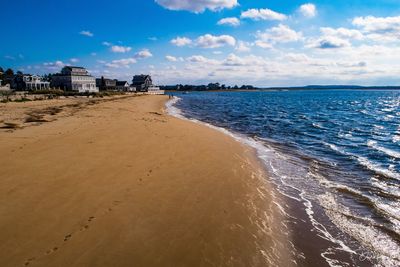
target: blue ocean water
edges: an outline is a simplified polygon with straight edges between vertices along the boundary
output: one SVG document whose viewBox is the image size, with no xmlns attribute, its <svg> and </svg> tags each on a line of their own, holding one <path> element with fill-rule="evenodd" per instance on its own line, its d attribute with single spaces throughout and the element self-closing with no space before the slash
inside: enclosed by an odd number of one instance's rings
<svg viewBox="0 0 400 267">
<path fill-rule="evenodd" d="M 385 90 L 366 91 L 358 90 L 311 90 L 305 91 L 216 92 L 191 92 L 187 94 L 173 93 L 180 99 L 174 104 L 185 117 L 226 129 L 235 134 L 251 139 L 258 144 L 256 148 L 274 185 L 289 204 L 285 206 L 287 217 L 300 216 L 297 210 L 302 208 L 305 218 L 292 220 L 294 235 L 298 235 L 296 228 L 300 222 L 305 221 L 310 225 L 310 235 L 323 242 L 328 243 L 318 256 L 329 265 L 369 265 L 400 266 L 400 92 Z M 305 258 L 311 254 L 294 241 L 294 245 Z"/>
</svg>

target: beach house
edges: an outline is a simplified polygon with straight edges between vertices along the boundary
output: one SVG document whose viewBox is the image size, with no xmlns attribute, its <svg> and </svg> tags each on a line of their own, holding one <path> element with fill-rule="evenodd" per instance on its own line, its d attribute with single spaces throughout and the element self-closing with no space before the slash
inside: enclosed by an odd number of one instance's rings
<svg viewBox="0 0 400 267">
<path fill-rule="evenodd" d="M 116 81 L 116 90 L 119 91 L 125 92 L 129 91 L 130 86 L 128 82 L 126 81 Z"/>
<path fill-rule="evenodd" d="M 143 75 L 136 75 L 133 77 L 131 86 L 136 88 L 136 92 L 147 92 L 149 87 L 151 87 L 153 84 L 152 79 L 150 75 L 145 75 L 141 74 Z"/>
<path fill-rule="evenodd" d="M 52 77 L 52 81 L 51 86 L 53 87 L 62 89 L 66 91 L 73 91 L 81 93 L 90 92 L 98 92 L 99 88 L 96 85 L 96 79 L 92 76 L 89 73 L 84 67 L 65 66 L 60 72 L 62 73 L 56 74 Z"/>
<path fill-rule="evenodd" d="M 23 75 L 23 82 L 25 86 L 25 90 L 30 90 L 28 91 L 35 90 L 42 90 L 49 89 L 50 87 L 50 82 L 45 81 L 39 76 L 35 75 L 31 75 L 27 74 L 29 75 Z"/>
<path fill-rule="evenodd" d="M 101 91 L 115 91 L 116 89 L 116 82 L 118 82 L 114 79 L 107 79 L 103 77 L 96 79 L 96 85 L 99 89 Z"/>
</svg>

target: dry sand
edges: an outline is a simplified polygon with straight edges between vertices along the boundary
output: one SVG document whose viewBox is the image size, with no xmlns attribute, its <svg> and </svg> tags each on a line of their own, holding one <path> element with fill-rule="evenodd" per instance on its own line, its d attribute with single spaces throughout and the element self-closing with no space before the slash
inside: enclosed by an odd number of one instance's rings
<svg viewBox="0 0 400 267">
<path fill-rule="evenodd" d="M 0 266 L 266 266 L 270 265 L 289 266 L 291 262 L 286 237 L 280 235 L 281 218 L 272 202 L 272 191 L 269 187 L 252 150 L 221 133 L 200 125 L 168 116 L 164 113 L 165 96 L 142 96 L 116 99 L 94 103 L 87 100 L 60 100 L 38 103 L 0 104 L 0 121 L 4 125 L 10 121 L 19 126 L 30 126 L 19 129 L 0 129 Z M 42 121 L 24 122 L 31 115 L 40 114 Z M 57 106 L 58 112 L 44 112 Z"/>
</svg>

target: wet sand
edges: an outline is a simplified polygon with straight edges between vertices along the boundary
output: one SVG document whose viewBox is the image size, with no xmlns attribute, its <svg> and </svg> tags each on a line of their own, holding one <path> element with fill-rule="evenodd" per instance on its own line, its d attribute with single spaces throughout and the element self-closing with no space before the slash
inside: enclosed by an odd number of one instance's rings
<svg viewBox="0 0 400 267">
<path fill-rule="evenodd" d="M 0 121 L 4 127 L 0 131 L 0 266 L 278 266 L 291 266 L 291 261 L 288 237 L 281 234 L 281 217 L 273 202 L 273 193 L 253 151 L 222 133 L 197 124 L 166 115 L 164 109 L 167 96 L 142 96 L 103 100 L 95 102 L 76 100 L 69 100 L 65 103 L 57 102 L 0 104 Z M 57 112 L 43 113 L 55 106 L 60 106 Z M 33 122 L 25 119 L 33 114 Z"/>
</svg>

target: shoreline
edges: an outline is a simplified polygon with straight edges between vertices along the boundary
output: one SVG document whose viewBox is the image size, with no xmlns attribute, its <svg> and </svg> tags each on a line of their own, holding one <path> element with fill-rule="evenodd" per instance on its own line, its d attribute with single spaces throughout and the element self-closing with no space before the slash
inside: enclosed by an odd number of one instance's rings
<svg viewBox="0 0 400 267">
<path fill-rule="evenodd" d="M 285 161 L 290 161 L 288 155 L 283 156 L 272 143 L 266 143 L 241 133 L 235 132 L 227 128 L 217 126 L 199 119 L 185 117 L 180 109 L 174 106 L 181 98 L 174 96 L 167 104 L 171 115 L 209 128 L 220 132 L 242 144 L 252 149 L 257 161 L 265 173 L 268 177 L 266 181 L 269 185 L 271 190 L 276 192 L 280 200 L 275 202 L 280 213 L 280 217 L 284 218 L 282 223 L 285 229 L 281 229 L 286 233 L 291 246 L 292 260 L 296 265 L 303 266 L 334 266 L 338 263 L 343 262 L 356 262 L 360 266 L 368 266 L 372 260 L 363 258 L 363 255 L 368 255 L 369 252 L 362 247 L 357 250 L 360 254 L 358 261 L 354 257 L 357 253 L 347 245 L 342 239 L 337 236 L 332 235 L 332 232 L 342 231 L 339 226 L 330 221 L 330 217 L 324 213 L 321 213 L 322 206 L 318 203 L 313 203 L 305 196 L 305 192 L 301 191 L 298 195 L 287 192 L 279 187 L 292 187 L 295 191 L 300 190 L 283 181 L 272 166 L 267 166 L 272 158 L 281 158 Z M 356 241 L 350 236 L 346 236 L 353 246 Z"/>
<path fill-rule="evenodd" d="M 165 96 L 142 96 L 136 98 L 122 99 L 86 106 L 73 115 L 58 118 L 54 121 L 10 132 L 0 131 L 2 151 L 7 151 L 0 158 L 5 167 L 1 169 L 1 189 L 2 203 L 7 203 L 0 209 L 2 232 L 1 265 L 58 266 L 105 266 L 110 265 L 129 266 L 133 263 L 149 266 L 179 266 L 213 264 L 225 266 L 262 266 L 269 264 L 291 265 L 288 237 L 278 234 L 281 222 L 279 212 L 273 202 L 273 190 L 267 183 L 258 160 L 251 149 L 218 131 L 164 114 Z"/>
</svg>

